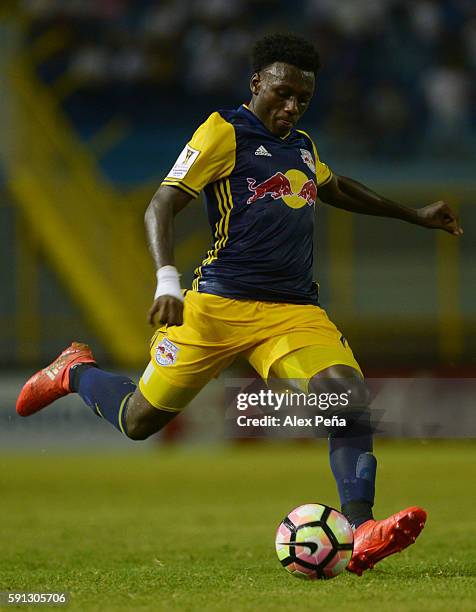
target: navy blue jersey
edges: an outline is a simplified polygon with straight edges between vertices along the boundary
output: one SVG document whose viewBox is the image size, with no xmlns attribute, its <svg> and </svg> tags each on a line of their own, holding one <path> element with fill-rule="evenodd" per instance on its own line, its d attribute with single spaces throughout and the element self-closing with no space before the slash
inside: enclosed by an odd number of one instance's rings
<svg viewBox="0 0 476 612">
<path fill-rule="evenodd" d="M 203 188 L 205 194 L 208 217 L 213 237 L 213 245 L 195 273 L 192 289 L 229 298 L 303 304 L 318 304 L 317 286 L 313 281 L 313 241 L 315 210 L 318 188 L 329 181 L 332 175 L 327 165 L 321 162 L 311 138 L 303 131 L 292 129 L 286 137 L 274 136 L 246 106 L 242 105 L 236 110 L 215 112 L 199 127 L 162 184 L 175 186 L 196 197 Z"/>
</svg>

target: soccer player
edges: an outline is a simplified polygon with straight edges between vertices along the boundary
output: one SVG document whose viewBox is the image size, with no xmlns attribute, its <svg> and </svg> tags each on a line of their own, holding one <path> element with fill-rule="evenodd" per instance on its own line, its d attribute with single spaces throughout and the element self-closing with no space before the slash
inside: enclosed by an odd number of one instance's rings
<svg viewBox="0 0 476 612">
<path fill-rule="evenodd" d="M 395 218 L 428 228 L 442 229 L 456 236 L 463 234 L 455 214 L 443 200 L 415 210 L 388 200 L 355 181 L 334 173 L 321 161 L 310 135 L 295 128 L 313 96 L 320 59 L 314 47 L 300 36 L 272 35 L 257 41 L 253 51 L 253 73 L 250 80 L 251 100 L 237 109 L 212 113 L 194 134 L 154 196 L 144 216 L 149 244 L 157 269 L 157 290 L 147 318 L 151 324 L 161 323 L 151 342 L 151 358 L 137 386 L 128 378 L 100 370 L 88 346 L 74 342 L 53 363 L 33 376 L 24 386 L 17 401 L 17 413 L 27 417 L 68 393 L 77 392 L 91 409 L 131 439 L 142 440 L 155 433 L 173 419 L 212 377 L 229 365 L 237 354 L 244 355 L 265 381 L 269 378 L 306 380 L 307 391 L 351 391 L 354 406 L 368 415 L 368 394 L 361 371 L 347 342 L 319 305 L 317 287 L 313 280 L 313 231 L 317 196 L 326 204 L 357 213 Z M 380 560 L 412 544 L 425 524 L 426 512 L 415 506 L 378 521 L 372 516 L 376 467 L 370 428 L 353 429 L 352 420 L 345 434 L 330 433 L 330 464 L 337 484 L 342 510 L 355 530 L 355 547 L 349 570 L 359 575 Z M 173 217 L 204 190 L 214 243 L 195 273 L 192 289 L 183 294 L 174 262 Z"/>
</svg>

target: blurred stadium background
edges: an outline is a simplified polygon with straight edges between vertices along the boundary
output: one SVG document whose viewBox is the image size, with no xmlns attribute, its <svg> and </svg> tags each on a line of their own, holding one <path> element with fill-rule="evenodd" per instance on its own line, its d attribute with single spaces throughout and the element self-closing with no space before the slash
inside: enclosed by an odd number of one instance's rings
<svg viewBox="0 0 476 612">
<path fill-rule="evenodd" d="M 459 211 L 466 234 L 461 240 L 392 221 L 353 216 L 323 206 L 318 210 L 316 275 L 321 285 L 322 302 L 350 342 L 367 376 L 427 377 L 424 393 L 411 393 L 411 382 L 387 393 L 389 404 L 406 409 L 409 437 L 429 438 L 439 425 L 433 409 L 440 387 L 433 382 L 436 376 L 459 376 L 458 394 L 441 392 L 458 437 L 475 436 L 476 220 L 476 7 L 473 0 L 32 0 L 0 0 L 0 468 L 2 560 L 0 590 L 71 591 L 74 610 L 293 610 L 339 609 L 367 610 L 378 601 L 380 610 L 424 610 L 474 610 L 474 480 L 475 448 L 473 441 L 376 441 L 379 464 L 377 518 L 416 503 L 428 509 L 430 521 L 416 546 L 360 579 L 347 575 L 325 584 L 305 584 L 284 575 L 273 553 L 273 529 L 290 508 L 311 499 L 338 504 L 324 442 L 224 445 L 224 388 L 230 376 L 249 376 L 249 367 L 240 361 L 203 391 L 188 410 L 155 439 L 136 445 L 96 418 L 74 395 L 28 420 L 15 416 L 15 400 L 23 381 L 74 339 L 90 342 L 102 366 L 139 375 L 146 362 L 149 334 L 145 318 L 155 286 L 154 270 L 145 245 L 143 213 L 155 189 L 198 124 L 217 108 L 235 107 L 249 98 L 247 53 L 255 36 L 278 30 L 301 32 L 317 43 L 323 62 L 316 96 L 302 126 L 314 136 L 323 159 L 338 173 L 350 176 L 415 207 L 444 197 Z M 210 241 L 203 205 L 196 201 L 177 218 L 177 264 L 187 286 Z M 411 429 L 425 394 L 429 429 Z"/>
<path fill-rule="evenodd" d="M 13 412 L 16 395 L 25 376 L 51 360 L 73 338 L 91 343 L 102 366 L 140 372 L 146 362 L 149 331 L 144 319 L 156 284 L 145 241 L 142 216 L 158 184 L 196 127 L 216 108 L 235 107 L 249 98 L 247 56 L 253 39 L 267 32 L 281 30 L 300 32 L 316 42 L 323 64 L 314 101 L 302 124 L 316 139 L 322 159 L 335 169 L 411 206 L 446 198 L 459 212 L 466 234 L 461 240 L 397 222 L 354 216 L 322 206 L 318 212 L 316 276 L 321 284 L 322 303 L 349 340 L 365 371 L 371 375 L 437 374 L 474 376 L 476 347 L 476 244 L 474 240 L 476 187 L 476 7 L 470 0 L 305 0 L 289 3 L 282 0 L 135 0 L 4 0 L 0 7 L 0 240 L 1 255 L 0 336 L 2 444 L 12 446 L 28 432 L 28 443 L 94 443 L 126 444 L 106 425 L 98 428 L 94 417 L 72 400 L 71 407 L 19 424 Z M 177 218 L 177 265 L 187 286 L 210 241 L 204 210 L 197 201 Z M 199 396 L 200 415 L 169 429 L 169 437 L 220 437 L 217 421 L 224 384 L 218 380 Z M 249 374 L 246 364 L 236 362 L 234 375 Z"/>
</svg>

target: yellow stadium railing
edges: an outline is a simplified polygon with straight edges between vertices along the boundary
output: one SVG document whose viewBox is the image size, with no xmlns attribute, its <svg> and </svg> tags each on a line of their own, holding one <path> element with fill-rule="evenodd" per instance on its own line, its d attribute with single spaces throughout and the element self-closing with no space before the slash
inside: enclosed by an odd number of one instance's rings
<svg viewBox="0 0 476 612">
<path fill-rule="evenodd" d="M 115 360 L 122 365 L 135 365 L 144 360 L 145 342 L 149 333 L 145 321 L 145 314 L 150 302 L 154 282 L 152 263 L 149 257 L 137 209 L 131 209 L 125 199 L 102 179 L 93 160 L 82 146 L 46 88 L 35 76 L 27 59 L 23 57 L 16 60 L 10 71 L 10 84 L 15 101 L 16 133 L 14 147 L 9 158 L 8 178 L 9 186 L 24 216 L 65 284 L 85 311 L 92 326 L 108 347 Z"/>
</svg>

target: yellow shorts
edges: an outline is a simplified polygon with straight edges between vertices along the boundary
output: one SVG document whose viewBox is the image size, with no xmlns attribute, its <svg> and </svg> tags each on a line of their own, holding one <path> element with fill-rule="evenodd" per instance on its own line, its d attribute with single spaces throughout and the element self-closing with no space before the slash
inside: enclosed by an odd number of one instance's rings
<svg viewBox="0 0 476 612">
<path fill-rule="evenodd" d="M 317 373 L 333 365 L 343 364 L 362 372 L 347 342 L 341 333 L 328 318 L 325 310 L 313 305 L 300 305 L 231 299 L 189 290 L 185 296 L 183 326 L 161 327 L 154 335 L 151 342 L 151 360 L 139 382 L 140 391 L 152 405 L 162 410 L 179 411 L 214 377 L 230 364 L 238 354 L 243 355 L 265 382 L 269 377 L 308 380 Z"/>
</svg>

